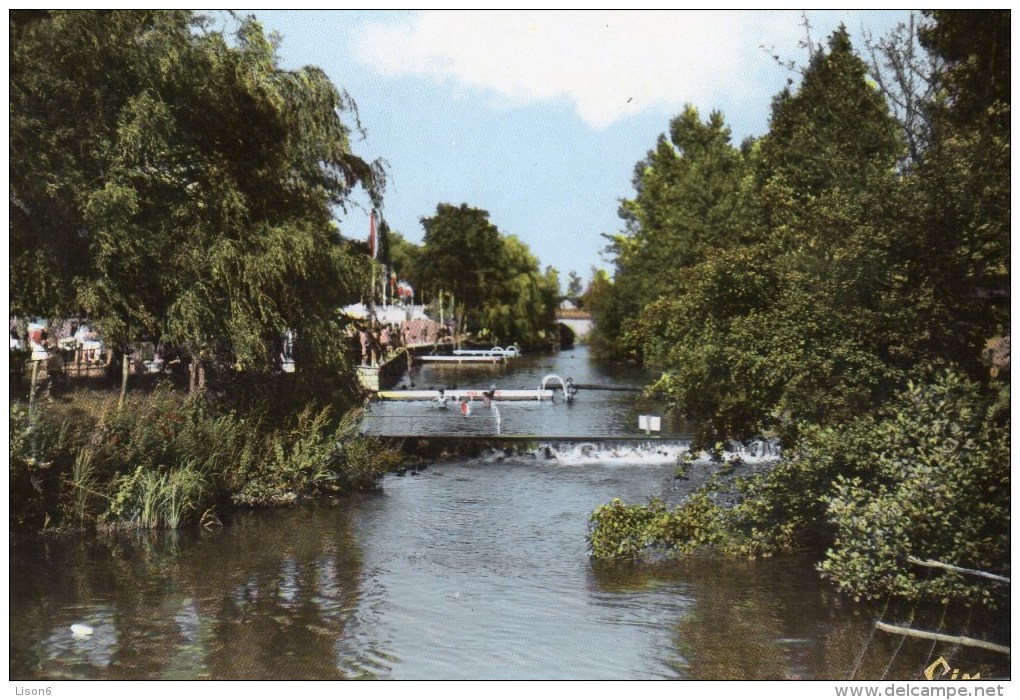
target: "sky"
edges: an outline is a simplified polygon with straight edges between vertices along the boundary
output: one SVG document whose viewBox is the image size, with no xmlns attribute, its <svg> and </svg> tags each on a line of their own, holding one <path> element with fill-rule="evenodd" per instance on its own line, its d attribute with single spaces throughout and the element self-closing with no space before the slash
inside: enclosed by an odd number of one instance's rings
<svg viewBox="0 0 1020 700">
<path fill-rule="evenodd" d="M 624 231 L 618 213 L 620 200 L 633 197 L 633 169 L 687 104 L 695 106 L 705 120 L 712 111 L 721 111 L 735 144 L 767 132 L 771 99 L 799 75 L 785 67 L 786 62 L 806 63 L 805 38 L 821 44 L 842 22 L 862 54 L 867 34 L 878 39 L 908 17 L 907 11 L 497 11 L 252 10 L 264 29 L 282 36 L 278 54 L 283 68 L 317 65 L 355 100 L 364 134 L 357 134 L 351 148 L 365 160 L 383 159 L 388 174 L 382 215 L 391 228 L 416 244 L 424 238 L 420 218 L 433 215 L 441 202 L 484 209 L 501 233 L 520 237 L 545 267 L 556 267 L 565 290 L 570 270 L 589 281 L 593 268 L 613 269 L 604 252 L 608 236 Z M 361 192 L 337 218 L 343 236 L 368 238 L 369 200 Z"/>
</svg>

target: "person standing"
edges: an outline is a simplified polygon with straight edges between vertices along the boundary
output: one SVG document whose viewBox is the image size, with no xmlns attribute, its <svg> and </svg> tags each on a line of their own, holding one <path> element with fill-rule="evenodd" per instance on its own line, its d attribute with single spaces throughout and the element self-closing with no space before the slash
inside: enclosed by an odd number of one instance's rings
<svg viewBox="0 0 1020 700">
<path fill-rule="evenodd" d="M 382 362 L 386 362 L 391 355 L 393 346 L 391 330 L 389 325 L 385 325 L 380 332 L 380 341 L 382 358 Z"/>
<path fill-rule="evenodd" d="M 366 365 L 368 364 L 371 341 L 370 332 L 365 328 L 359 329 L 359 337 L 361 348 L 361 364 Z"/>
</svg>

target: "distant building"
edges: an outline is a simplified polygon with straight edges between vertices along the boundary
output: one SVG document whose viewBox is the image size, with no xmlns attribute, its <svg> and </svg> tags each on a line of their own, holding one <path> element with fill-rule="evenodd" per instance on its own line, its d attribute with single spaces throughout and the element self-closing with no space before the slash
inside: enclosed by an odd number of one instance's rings
<svg viewBox="0 0 1020 700">
<path fill-rule="evenodd" d="M 559 308 L 556 313 L 556 319 L 557 323 L 567 327 L 573 332 L 576 341 L 581 342 L 590 333 L 593 323 L 592 315 L 588 312 L 577 308 L 575 304 L 568 299 L 564 299 L 560 304 Z"/>
</svg>

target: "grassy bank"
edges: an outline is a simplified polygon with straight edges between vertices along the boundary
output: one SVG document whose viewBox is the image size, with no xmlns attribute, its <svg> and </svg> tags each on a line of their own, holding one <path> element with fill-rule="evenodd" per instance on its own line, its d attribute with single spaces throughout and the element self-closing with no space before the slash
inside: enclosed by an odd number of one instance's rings
<svg viewBox="0 0 1020 700">
<path fill-rule="evenodd" d="M 378 441 L 358 434 L 359 410 L 340 411 L 323 402 L 286 412 L 257 401 L 231 402 L 206 394 L 188 395 L 164 383 L 151 391 L 131 393 L 120 410 L 116 391 L 79 390 L 38 402 L 31 416 L 26 400 L 10 400 L 10 524 L 13 531 L 123 527 L 168 528 L 215 523 L 218 508 L 269 505 L 375 487 L 383 474 L 398 467 L 404 458 Z"/>
</svg>

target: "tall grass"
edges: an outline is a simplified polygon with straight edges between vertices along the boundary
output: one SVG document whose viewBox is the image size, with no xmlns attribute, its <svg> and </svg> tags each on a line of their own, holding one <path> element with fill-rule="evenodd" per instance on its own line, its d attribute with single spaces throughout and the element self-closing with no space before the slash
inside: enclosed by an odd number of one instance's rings
<svg viewBox="0 0 1020 700">
<path fill-rule="evenodd" d="M 189 466 L 162 473 L 148 471 L 141 473 L 132 496 L 137 502 L 128 506 L 129 512 L 137 512 L 136 523 L 141 527 L 151 529 L 164 527 L 176 529 L 189 522 L 206 506 L 210 493 L 204 475 Z"/>
<path fill-rule="evenodd" d="M 72 513 L 74 519 L 80 527 L 85 524 L 90 498 L 99 494 L 97 488 L 95 454 L 92 449 L 86 448 L 80 451 L 75 458 L 72 470 Z"/>
<path fill-rule="evenodd" d="M 215 522 L 216 504 L 263 505 L 375 486 L 384 472 L 398 467 L 403 457 L 374 440 L 359 436 L 360 412 L 341 413 L 328 406 L 310 406 L 291 414 L 252 406 L 244 410 L 219 404 L 209 398 L 181 395 L 166 385 L 149 392 L 129 394 L 123 410 L 117 410 L 116 392 L 76 392 L 57 402 L 43 404 L 30 422 L 23 403 L 11 403 L 11 462 L 12 502 L 17 502 L 18 514 L 12 509 L 11 523 L 39 524 L 56 509 L 63 514 L 58 527 L 82 527 L 94 522 L 109 527 L 178 528 L 197 522 Z"/>
</svg>

